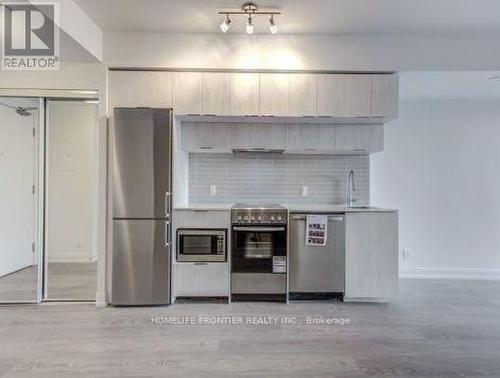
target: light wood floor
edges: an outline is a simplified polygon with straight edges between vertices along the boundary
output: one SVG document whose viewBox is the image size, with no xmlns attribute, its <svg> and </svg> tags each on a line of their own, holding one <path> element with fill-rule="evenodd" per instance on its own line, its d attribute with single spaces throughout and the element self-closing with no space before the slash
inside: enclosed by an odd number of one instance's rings
<svg viewBox="0 0 500 378">
<path fill-rule="evenodd" d="M 0 377 L 238 377 L 242 376 L 325 377 L 500 377 L 500 282 L 472 281 L 401 280 L 400 300 L 388 305 L 303 302 L 289 304 L 251 303 L 215 304 L 198 303 L 178 304 L 166 307 L 116 308 L 97 308 L 91 305 L 55 305 L 0 307 Z M 219 315 L 249 316 L 254 315 L 297 315 L 298 325 L 155 325 L 150 323 L 153 316 L 194 316 Z M 342 317 L 350 319 L 351 324 L 343 326 L 320 325 L 310 326 L 302 324 L 304 316 Z"/>
<path fill-rule="evenodd" d="M 97 276 L 97 263 L 48 263 L 48 299 L 95 300 Z M 0 278 L 0 302 L 25 302 L 36 301 L 37 277 L 37 266 L 32 266 Z"/>
</svg>

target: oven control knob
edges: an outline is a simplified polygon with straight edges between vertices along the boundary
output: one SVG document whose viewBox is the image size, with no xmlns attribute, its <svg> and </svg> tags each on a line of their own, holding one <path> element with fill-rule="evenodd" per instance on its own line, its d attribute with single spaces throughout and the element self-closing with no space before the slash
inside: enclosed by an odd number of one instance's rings
<svg viewBox="0 0 500 378">
<path fill-rule="evenodd" d="M 270 219 L 273 223 L 275 221 L 275 217 L 273 214 L 270 218 Z"/>
<path fill-rule="evenodd" d="M 257 219 L 259 222 L 262 221 L 262 216 L 258 216 Z"/>
<path fill-rule="evenodd" d="M 248 221 L 248 216 L 244 216 L 244 220 L 247 221 Z"/>
<path fill-rule="evenodd" d="M 237 217 L 238 222 L 239 220 L 240 222 L 242 218 L 239 214 Z"/>
<path fill-rule="evenodd" d="M 277 221 L 282 221 L 282 216 L 277 216 L 276 220 L 277 218 Z"/>
<path fill-rule="evenodd" d="M 255 221 L 255 217 L 253 216 L 251 216 L 250 219 L 252 222 Z"/>
</svg>

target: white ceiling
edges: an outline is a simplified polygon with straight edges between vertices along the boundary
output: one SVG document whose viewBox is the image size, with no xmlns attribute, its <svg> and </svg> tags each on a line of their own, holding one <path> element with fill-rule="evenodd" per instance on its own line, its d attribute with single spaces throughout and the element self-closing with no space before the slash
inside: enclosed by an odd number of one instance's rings
<svg viewBox="0 0 500 378">
<path fill-rule="evenodd" d="M 284 13 L 277 18 L 280 33 L 293 34 L 389 34 L 434 35 L 438 34 L 451 35 L 500 35 L 500 0 L 299 0 L 267 0 L 257 4 L 263 7 L 277 7 Z M 243 1 L 224 0 L 75 0 L 86 13 L 105 31 L 183 32 L 192 33 L 217 33 L 222 17 L 216 13 L 222 8 L 238 8 Z M 234 18 L 230 32 L 244 33 L 244 20 Z M 256 32 L 268 33 L 267 19 L 256 19 Z"/>
<path fill-rule="evenodd" d="M 495 72 L 487 71 L 458 71 L 430 72 L 404 72 L 400 73 L 400 97 L 403 99 L 414 99 L 418 98 L 441 99 L 461 98 L 478 99 L 495 99 L 500 100 L 500 71 Z"/>
</svg>

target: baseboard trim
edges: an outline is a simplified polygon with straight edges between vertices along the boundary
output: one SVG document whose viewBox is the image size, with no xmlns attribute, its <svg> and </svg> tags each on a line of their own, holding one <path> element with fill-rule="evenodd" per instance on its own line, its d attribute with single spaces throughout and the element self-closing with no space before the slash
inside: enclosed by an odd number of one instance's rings
<svg viewBox="0 0 500 378">
<path fill-rule="evenodd" d="M 466 268 L 431 268 L 418 267 L 414 268 L 399 268 L 399 278 L 412 278 L 435 279 L 455 279 L 478 280 L 500 280 L 500 269 L 488 269 Z"/>
</svg>

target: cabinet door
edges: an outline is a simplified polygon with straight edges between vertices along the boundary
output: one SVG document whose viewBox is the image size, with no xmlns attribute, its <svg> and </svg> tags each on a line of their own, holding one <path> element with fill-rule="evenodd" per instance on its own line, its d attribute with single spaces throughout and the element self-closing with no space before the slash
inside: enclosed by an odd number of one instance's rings
<svg viewBox="0 0 500 378">
<path fill-rule="evenodd" d="M 230 115 L 230 73 L 202 73 L 202 114 L 207 115 Z"/>
<path fill-rule="evenodd" d="M 171 72 L 133 71 L 110 71 L 108 79 L 109 111 L 111 115 L 113 107 L 141 107 L 164 108 L 172 108 L 173 103 L 172 98 L 173 79 Z"/>
<path fill-rule="evenodd" d="M 289 79 L 290 75 L 281 73 L 274 74 L 268 73 L 260 74 L 260 116 L 285 116 L 289 115 L 290 90 Z"/>
<path fill-rule="evenodd" d="M 281 149 L 285 149 L 285 126 L 281 124 L 274 124 L 267 123 L 263 124 L 233 124 L 234 130 L 232 145 L 236 148 L 260 148 Z"/>
<path fill-rule="evenodd" d="M 286 150 L 293 152 L 333 152 L 335 149 L 335 127 L 331 125 L 313 124 L 291 124 L 286 126 Z"/>
<path fill-rule="evenodd" d="M 259 79 L 260 75 L 257 73 L 231 73 L 230 109 L 231 115 L 238 116 L 259 116 Z"/>
<path fill-rule="evenodd" d="M 201 73 L 197 72 L 181 72 L 177 73 L 174 73 L 174 113 L 180 115 L 186 115 L 190 114 L 197 115 L 201 115 Z"/>
<path fill-rule="evenodd" d="M 202 123 L 184 123 L 181 130 L 182 145 L 185 150 L 191 152 L 226 152 L 231 151 L 233 143 L 236 125 L 232 124 Z"/>
<path fill-rule="evenodd" d="M 318 115 L 332 117 L 365 117 L 371 115 L 371 75 L 320 75 L 318 79 Z"/>
<path fill-rule="evenodd" d="M 392 74 L 390 75 L 372 75 L 372 108 L 371 112 L 373 117 L 383 117 L 387 119 L 397 119 L 398 113 L 399 87 L 398 74 Z"/>
<path fill-rule="evenodd" d="M 383 125 L 344 125 L 344 126 L 335 126 L 335 150 L 339 152 L 362 152 L 373 153 L 383 151 L 384 145 L 384 129 Z"/>
<path fill-rule="evenodd" d="M 317 114 L 317 75 L 313 74 L 289 74 L 290 90 L 290 100 L 288 113 L 289 116 L 298 117 L 315 117 Z"/>
<path fill-rule="evenodd" d="M 346 285 L 345 300 L 351 300 L 375 299 L 386 300 L 396 296 L 398 285 L 398 215 L 394 212 L 362 212 L 358 213 L 347 213 L 346 218 Z"/>
</svg>

